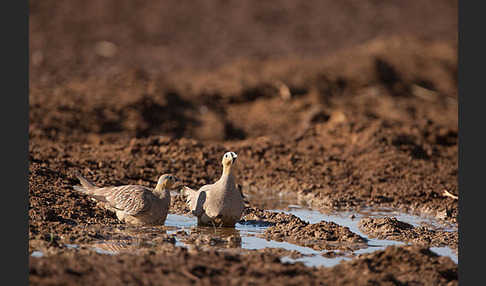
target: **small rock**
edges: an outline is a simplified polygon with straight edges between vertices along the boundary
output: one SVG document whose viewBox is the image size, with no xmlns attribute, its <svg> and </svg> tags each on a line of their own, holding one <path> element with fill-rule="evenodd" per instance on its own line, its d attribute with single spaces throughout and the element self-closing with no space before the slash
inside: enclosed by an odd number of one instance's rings
<svg viewBox="0 0 486 286">
<path fill-rule="evenodd" d="M 107 41 L 101 41 L 97 43 L 96 42 L 95 50 L 96 54 L 103 57 L 110 58 L 116 55 L 117 51 L 117 47 L 114 43 Z"/>
</svg>

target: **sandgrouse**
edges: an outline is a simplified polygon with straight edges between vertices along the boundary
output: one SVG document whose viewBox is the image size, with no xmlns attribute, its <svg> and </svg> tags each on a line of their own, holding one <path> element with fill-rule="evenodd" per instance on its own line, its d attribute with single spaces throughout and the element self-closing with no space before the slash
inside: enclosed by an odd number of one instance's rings
<svg viewBox="0 0 486 286">
<path fill-rule="evenodd" d="M 144 186 L 138 185 L 108 186 L 110 187 L 97 187 L 79 174 L 77 172 L 76 175 L 80 181 L 82 186 L 73 186 L 74 189 L 88 195 L 98 201 L 103 202 L 103 206 L 108 209 L 115 212 L 118 219 L 123 222 L 134 225 L 163 225 L 166 219 L 171 200 L 169 188 L 175 183 L 179 181 L 176 177 L 170 174 L 165 174 L 160 177 L 156 186 L 153 190 Z"/>
<path fill-rule="evenodd" d="M 237 154 L 233 152 L 226 152 L 222 159 L 223 171 L 219 180 L 212 184 L 202 186 L 198 191 L 194 190 L 186 186 L 183 187 L 182 194 L 186 197 L 186 201 L 193 215 L 197 217 L 198 226 L 214 226 L 233 227 L 240 220 L 244 207 L 244 202 L 242 194 L 235 184 L 235 178 L 233 172 L 235 162 L 237 158 Z"/>
</svg>

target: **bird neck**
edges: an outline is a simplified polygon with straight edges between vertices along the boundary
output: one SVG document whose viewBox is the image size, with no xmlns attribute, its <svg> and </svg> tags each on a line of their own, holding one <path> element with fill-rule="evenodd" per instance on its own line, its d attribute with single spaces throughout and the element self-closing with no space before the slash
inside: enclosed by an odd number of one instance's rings
<svg viewBox="0 0 486 286">
<path fill-rule="evenodd" d="M 232 167 L 231 165 L 227 166 L 223 166 L 223 171 L 222 175 L 220 179 L 221 183 L 225 184 L 229 184 L 233 183 L 234 185 L 234 179 Z"/>
<path fill-rule="evenodd" d="M 170 193 L 169 191 L 166 187 L 165 184 L 157 184 L 157 186 L 155 188 L 153 193 L 159 197 L 160 198 L 164 197 L 171 194 Z"/>
<path fill-rule="evenodd" d="M 223 172 L 222 176 L 228 176 L 232 175 L 232 165 L 223 165 Z"/>
</svg>

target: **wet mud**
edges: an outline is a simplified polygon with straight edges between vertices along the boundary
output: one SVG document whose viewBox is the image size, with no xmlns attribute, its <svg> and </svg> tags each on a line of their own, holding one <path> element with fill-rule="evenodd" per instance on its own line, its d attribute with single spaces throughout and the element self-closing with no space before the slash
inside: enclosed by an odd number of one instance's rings
<svg viewBox="0 0 486 286">
<path fill-rule="evenodd" d="M 362 230 L 367 234 L 372 237 L 380 239 L 396 240 L 416 243 L 428 246 L 434 246 L 438 247 L 443 246 L 449 246 L 457 251 L 458 245 L 458 231 L 445 231 L 429 229 L 423 226 L 415 227 L 413 225 L 400 221 L 393 217 L 385 217 L 383 218 L 364 218 L 360 220 L 359 225 Z"/>
<path fill-rule="evenodd" d="M 32 258 L 30 265 L 31 283 L 58 283 L 58 281 L 70 281 L 76 284 L 97 284 L 102 280 L 105 285 L 119 285 L 124 283 L 141 284 L 150 284 L 150 281 L 168 285 L 174 283 L 191 284 L 195 283 L 206 284 L 236 284 L 255 283 L 260 284 L 271 283 L 290 284 L 301 283 L 305 285 L 320 283 L 335 285 L 351 285 L 373 283 L 391 285 L 399 283 L 406 284 L 439 285 L 457 284 L 457 265 L 448 258 L 438 256 L 426 248 L 416 246 L 396 247 L 392 246 L 384 250 L 361 256 L 351 261 L 344 262 L 332 268 L 309 268 L 300 263 L 281 263 L 278 257 L 271 254 L 260 253 L 249 255 L 234 255 L 211 251 L 190 252 L 186 249 L 180 247 L 165 255 L 156 255 L 152 254 L 138 255 L 123 254 L 116 256 L 93 253 L 80 255 L 67 252 L 58 256 L 42 258 Z M 133 269 L 138 269 L 143 275 L 137 275 Z"/>
<path fill-rule="evenodd" d="M 333 222 L 322 221 L 314 224 L 310 224 L 299 219 L 297 222 L 285 223 L 279 223 L 265 230 L 263 237 L 267 239 L 270 239 L 278 241 L 283 241 L 283 240 L 318 250 L 334 250 L 338 249 L 345 250 L 356 248 L 360 248 L 360 245 L 366 245 L 366 239 L 350 231 L 347 227 L 341 226 Z"/>
</svg>

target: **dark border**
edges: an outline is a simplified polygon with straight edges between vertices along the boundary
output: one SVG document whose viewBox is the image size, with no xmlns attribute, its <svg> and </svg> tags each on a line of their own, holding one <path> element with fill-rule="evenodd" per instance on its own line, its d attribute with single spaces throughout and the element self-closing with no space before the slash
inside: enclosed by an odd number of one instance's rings
<svg viewBox="0 0 486 286">
<path fill-rule="evenodd" d="M 459 61 L 458 83 L 459 99 L 459 172 L 458 176 L 459 190 L 459 285 L 477 285 L 478 281 L 482 281 L 485 273 L 484 264 L 477 260 L 485 258 L 480 256 L 484 241 L 482 233 L 484 226 L 484 221 L 486 206 L 484 179 L 486 175 L 484 164 L 484 150 L 486 143 L 484 136 L 486 122 L 484 116 L 485 112 L 484 97 L 486 80 L 484 55 L 486 48 L 484 41 L 484 29 L 486 25 L 484 17 L 484 9 L 478 5 L 472 5 L 482 3 L 475 1 L 458 1 Z"/>
<path fill-rule="evenodd" d="M 10 1 L 2 3 L 0 26 L 2 30 L 2 41 L 1 45 L 2 53 L 2 89 L 1 102 L 2 110 L 1 114 L 2 130 L 2 186 L 0 192 L 2 192 L 1 205 L 3 254 L 2 280 L 4 284 L 19 285 L 28 285 L 29 270 L 28 265 L 28 103 L 29 83 L 28 76 L 29 42 L 28 1 Z"/>
</svg>

